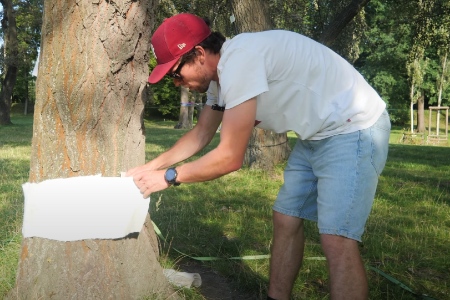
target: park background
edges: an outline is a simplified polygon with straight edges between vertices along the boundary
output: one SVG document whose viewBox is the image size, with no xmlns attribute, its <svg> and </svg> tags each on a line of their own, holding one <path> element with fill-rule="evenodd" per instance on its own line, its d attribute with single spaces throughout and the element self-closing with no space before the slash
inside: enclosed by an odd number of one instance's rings
<svg viewBox="0 0 450 300">
<path fill-rule="evenodd" d="M 258 10 L 259 1 L 249 2 L 254 8 L 247 18 L 265 18 L 270 27 L 288 29 L 304 34 L 329 45 L 357 68 L 385 100 L 394 125 L 388 162 L 380 181 L 374 208 L 361 249 L 369 272 L 371 299 L 413 299 L 418 295 L 423 298 L 448 299 L 450 266 L 448 254 L 450 221 L 449 200 L 450 188 L 448 134 L 445 130 L 446 118 L 433 112 L 429 123 L 430 107 L 449 105 L 448 63 L 449 37 L 449 5 L 447 1 L 317 1 L 287 1 L 268 1 Z M 216 181 L 195 185 L 187 185 L 152 195 L 151 215 L 162 231 L 167 242 L 162 241 L 161 264 L 173 267 L 189 259 L 174 250 L 178 249 L 191 256 L 228 257 L 267 254 L 270 246 L 271 232 L 270 208 L 282 179 L 283 162 L 277 162 L 268 168 L 260 169 L 249 166 Z M 31 72 L 35 64 L 40 45 L 43 1 L 2 1 L 3 6 L 10 2 L 17 21 L 17 50 L 11 57 L 4 43 L 2 59 L 2 109 L 10 105 L 11 110 L 1 110 L 2 122 L 6 114 L 7 125 L 0 127 L 1 213 L 0 296 L 13 287 L 19 256 L 23 207 L 22 183 L 29 181 L 33 109 L 36 102 L 35 78 Z M 146 131 L 145 159 L 149 160 L 169 147 L 193 124 L 205 98 L 173 87 L 171 80 L 166 80 L 147 90 L 148 96 L 144 112 Z M 245 30 L 246 26 L 239 17 L 239 6 L 247 1 L 160 1 L 155 7 L 155 24 L 175 13 L 186 11 L 209 17 L 213 28 L 230 37 Z M 306 256 L 319 259 L 306 260 L 295 289 L 293 298 L 322 299 L 328 295 L 326 270 L 314 225 L 310 223 Z M 238 288 L 263 298 L 267 284 L 268 260 L 245 261 L 222 260 L 202 263 L 228 278 Z M 355 4 L 360 5 L 351 19 L 342 27 L 334 22 Z M 17 80 L 9 97 L 5 91 L 8 87 L 8 71 L 16 69 Z M 436 130 L 439 123 L 440 142 L 429 140 L 429 132 Z M 201 299 L 201 293 L 182 290 L 186 298 Z M 342 28 L 329 38 L 330 28 Z M 292 147 L 294 137 L 287 133 L 288 144 Z M 2 34 L 7 34 L 7 23 L 2 22 Z M 212 143 L 203 153 L 218 143 L 218 134 Z M 150 57 L 150 67 L 156 62 Z M 237 19 L 230 23 L 231 14 Z"/>
</svg>

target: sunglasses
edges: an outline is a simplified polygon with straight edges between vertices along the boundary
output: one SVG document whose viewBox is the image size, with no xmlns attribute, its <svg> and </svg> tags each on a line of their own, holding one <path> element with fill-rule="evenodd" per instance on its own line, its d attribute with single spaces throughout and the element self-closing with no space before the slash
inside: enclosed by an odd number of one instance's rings
<svg viewBox="0 0 450 300">
<path fill-rule="evenodd" d="M 185 63 L 185 61 L 181 60 L 181 61 L 177 68 L 174 72 L 168 73 L 167 72 L 167 76 L 168 76 L 174 79 L 180 80 L 182 79 L 182 75 L 180 74 L 181 70 Z"/>
</svg>

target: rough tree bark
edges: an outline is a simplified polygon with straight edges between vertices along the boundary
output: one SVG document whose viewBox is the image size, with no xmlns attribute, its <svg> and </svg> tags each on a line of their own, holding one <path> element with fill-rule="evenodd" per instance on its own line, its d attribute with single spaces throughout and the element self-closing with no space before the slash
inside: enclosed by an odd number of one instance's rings
<svg viewBox="0 0 450 300">
<path fill-rule="evenodd" d="M 18 44 L 16 20 L 12 0 L 0 0 L 3 7 L 3 17 L 1 21 L 2 29 L 4 33 L 3 37 L 4 49 L 4 77 L 1 81 L 0 104 L 0 125 L 7 125 L 11 124 L 11 120 L 10 116 L 11 110 L 11 101 L 14 87 L 16 82 L 18 70 Z"/>
<path fill-rule="evenodd" d="M 278 134 L 271 131 L 255 128 L 252 133 L 245 156 L 244 164 L 252 168 L 257 168 L 266 170 L 270 170 L 274 165 L 287 159 L 290 153 L 290 148 L 288 144 L 287 133 Z M 272 29 L 274 27 L 270 18 L 269 7 L 268 2 L 263 0 L 231 0 L 232 10 L 236 20 L 236 27 L 239 32 L 254 32 Z"/>
<path fill-rule="evenodd" d="M 117 1 L 97 0 L 91 1 L 57 0 L 44 2 L 41 53 L 36 88 L 36 100 L 30 172 L 30 183 L 52 178 L 99 174 L 106 176 L 118 176 L 120 172 L 144 163 L 144 151 L 145 141 L 142 116 L 146 94 L 145 89 L 148 72 L 148 55 L 155 0 L 129 1 Z M 148 216 L 146 222 L 139 234 L 133 234 L 118 240 L 86 240 L 74 242 L 63 242 L 37 238 L 27 238 L 23 240 L 15 287 L 8 297 L 12 299 L 140 299 L 146 297 L 158 299 L 176 298 L 163 273 L 158 261 L 159 254 L 157 240 Z"/>
</svg>

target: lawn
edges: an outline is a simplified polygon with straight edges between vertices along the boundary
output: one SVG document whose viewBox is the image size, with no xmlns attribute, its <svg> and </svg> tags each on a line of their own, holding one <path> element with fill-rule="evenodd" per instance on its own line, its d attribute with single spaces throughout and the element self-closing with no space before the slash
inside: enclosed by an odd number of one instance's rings
<svg viewBox="0 0 450 300">
<path fill-rule="evenodd" d="M 450 299 L 450 146 L 411 145 L 398 143 L 404 130 L 397 128 L 392 131 L 389 158 L 381 178 L 372 212 L 367 224 L 367 229 L 360 247 L 369 277 L 370 299 L 417 299 L 417 295 L 425 299 L 424 295 L 438 300 Z M 262 299 L 266 293 L 268 277 L 268 259 L 244 260 L 227 258 L 269 254 L 272 228 L 271 219 L 271 206 L 281 184 L 283 164 L 268 172 L 243 169 L 213 181 L 195 184 L 186 184 L 151 195 L 150 215 L 163 235 L 161 254 L 161 264 L 165 267 L 176 268 L 181 263 L 193 261 L 193 257 L 218 257 L 223 259 L 200 262 L 204 266 L 226 277 L 237 288 Z M 28 177 L 32 127 L 32 117 L 15 115 L 12 120 L 14 125 L 0 128 L 0 299 L 13 285 L 20 247 L 23 200 L 21 184 L 27 181 Z M 328 277 L 315 223 L 307 222 L 306 260 L 296 282 L 292 299 L 327 299 L 330 294 L 327 287 Z M 147 134 L 146 157 L 150 159 L 171 146 L 184 131 L 173 129 L 174 121 L 146 121 Z M 200 291 L 180 291 L 188 299 L 202 299 Z M 206 152 L 218 143 L 218 134 L 210 146 L 198 155 Z M 294 135 L 289 135 L 291 144 L 295 142 Z"/>
</svg>

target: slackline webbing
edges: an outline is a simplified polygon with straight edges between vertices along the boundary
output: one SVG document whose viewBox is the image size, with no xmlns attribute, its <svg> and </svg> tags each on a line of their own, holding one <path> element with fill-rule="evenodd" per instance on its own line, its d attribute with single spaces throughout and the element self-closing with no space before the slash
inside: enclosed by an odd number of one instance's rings
<svg viewBox="0 0 450 300">
<path fill-rule="evenodd" d="M 415 292 L 409 287 L 403 283 L 391 276 L 385 273 L 377 268 L 371 266 L 367 266 L 368 269 L 373 271 L 377 273 L 396 285 L 409 292 L 414 295 L 417 299 L 432 300 L 438 300 L 425 294 L 419 294 Z"/>
<path fill-rule="evenodd" d="M 187 254 L 173 247 L 171 248 L 175 250 L 175 251 L 189 258 L 200 261 L 207 261 L 228 260 L 250 260 L 265 259 L 270 258 L 270 254 L 264 255 L 253 255 L 237 257 L 195 257 Z M 167 242 L 165 238 L 163 236 L 160 230 L 154 222 L 152 221 L 153 226 L 156 233 L 164 242 Z M 327 259 L 324 257 L 309 257 L 303 259 L 308 260 L 313 260 L 324 261 Z"/>
</svg>

